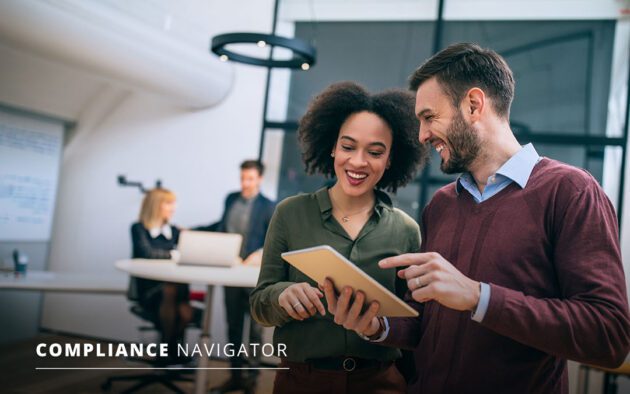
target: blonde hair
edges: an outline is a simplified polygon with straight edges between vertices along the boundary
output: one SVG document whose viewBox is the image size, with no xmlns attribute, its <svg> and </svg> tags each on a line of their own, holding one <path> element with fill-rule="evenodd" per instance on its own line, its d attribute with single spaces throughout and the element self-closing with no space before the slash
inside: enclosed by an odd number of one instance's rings
<svg viewBox="0 0 630 394">
<path fill-rule="evenodd" d="M 155 227 L 163 226 L 163 220 L 160 216 L 161 204 L 164 202 L 170 202 L 175 201 L 176 197 L 174 193 L 166 189 L 160 188 L 156 188 L 148 191 L 143 200 L 139 217 L 139 221 L 143 224 L 145 228 L 149 229 Z"/>
</svg>

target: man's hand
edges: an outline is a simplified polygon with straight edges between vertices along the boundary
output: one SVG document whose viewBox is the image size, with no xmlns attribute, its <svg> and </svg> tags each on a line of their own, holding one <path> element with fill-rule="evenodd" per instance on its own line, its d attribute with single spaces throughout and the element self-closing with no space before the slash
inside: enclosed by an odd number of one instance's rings
<svg viewBox="0 0 630 394">
<path fill-rule="evenodd" d="M 322 292 L 318 289 L 313 287 L 307 283 L 303 282 L 290 285 L 279 295 L 278 300 L 280 305 L 293 319 L 301 321 L 315 315 L 318 311 L 323 317 L 325 314 L 325 308 L 320 300 L 323 296 Z"/>
<path fill-rule="evenodd" d="M 256 266 L 260 266 L 262 262 L 262 248 L 251 253 L 243 262 L 244 265 Z"/>
<path fill-rule="evenodd" d="M 333 314 L 335 323 L 349 330 L 353 330 L 359 334 L 370 337 L 378 331 L 380 325 L 376 316 L 380 306 L 376 301 L 372 302 L 365 313 L 361 314 L 365 301 L 365 294 L 360 291 L 355 292 L 354 302 L 351 303 L 353 293 L 353 289 L 349 287 L 345 287 L 337 298 L 333 282 L 329 279 L 326 279 L 322 287 L 328 304 L 328 311 Z"/>
<path fill-rule="evenodd" d="M 428 253 L 416 253 L 397 256 L 384 259 L 379 262 L 380 268 L 408 267 L 398 272 L 399 277 L 406 279 L 408 287 L 411 292 L 413 299 L 419 302 L 434 300 L 442 305 L 455 310 L 465 310 L 474 311 L 479 301 L 480 293 L 480 283 L 470 279 L 464 275 L 438 253 L 430 252 Z"/>
</svg>

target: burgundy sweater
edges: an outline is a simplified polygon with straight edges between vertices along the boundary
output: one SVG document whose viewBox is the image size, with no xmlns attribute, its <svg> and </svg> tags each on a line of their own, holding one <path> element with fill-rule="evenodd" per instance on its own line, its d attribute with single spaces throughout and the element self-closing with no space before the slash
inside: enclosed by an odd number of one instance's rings
<svg viewBox="0 0 630 394">
<path fill-rule="evenodd" d="M 620 365 L 630 349 L 630 320 L 614 209 L 599 185 L 587 172 L 544 157 L 535 167 L 524 190 L 514 182 L 487 201 L 477 204 L 464 188 L 457 195 L 454 182 L 439 190 L 424 211 L 422 223 L 423 239 L 422 251 L 438 252 L 469 278 L 491 284 L 491 296 L 487 312 L 481 324 L 471 320 L 471 312 L 457 312 L 433 302 L 421 304 L 409 299 L 409 304 L 421 313 L 418 318 L 396 318 L 390 320 L 391 330 L 384 344 L 414 350 L 417 375 L 409 386 L 409 393 L 568 393 L 567 359 L 610 367 Z"/>
</svg>

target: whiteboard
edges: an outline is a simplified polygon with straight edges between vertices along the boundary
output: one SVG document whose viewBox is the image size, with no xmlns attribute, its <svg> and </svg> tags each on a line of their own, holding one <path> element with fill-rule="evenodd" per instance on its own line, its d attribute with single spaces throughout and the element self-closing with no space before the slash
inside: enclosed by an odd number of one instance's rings
<svg viewBox="0 0 630 394">
<path fill-rule="evenodd" d="M 60 121 L 42 119 L 7 111 L 0 108 L 0 241 L 49 241 L 54 211 L 63 141 L 64 124 Z"/>
</svg>

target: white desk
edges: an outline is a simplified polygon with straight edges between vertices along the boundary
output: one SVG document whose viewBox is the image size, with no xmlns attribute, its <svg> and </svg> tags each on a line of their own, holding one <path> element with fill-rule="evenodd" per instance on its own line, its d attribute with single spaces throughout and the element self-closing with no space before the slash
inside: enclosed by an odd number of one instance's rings
<svg viewBox="0 0 630 394">
<path fill-rule="evenodd" d="M 205 306 L 200 342 L 200 346 L 210 345 L 210 326 L 212 299 L 213 285 L 220 285 L 238 287 L 255 287 L 261 267 L 239 266 L 230 268 L 214 267 L 206 267 L 183 265 L 179 265 L 170 260 L 144 259 L 133 259 L 131 260 L 122 260 L 115 263 L 116 268 L 137 277 L 171 282 L 197 284 L 205 284 L 207 288 L 204 302 Z M 207 370 L 209 358 L 201 356 L 195 376 L 195 394 L 207 393 Z"/>
<path fill-rule="evenodd" d="M 182 283 L 210 285 L 220 285 L 238 287 L 255 287 L 258 279 L 260 267 L 247 266 L 240 265 L 232 268 L 199 266 L 189 265 L 180 265 L 175 263 L 171 260 L 147 259 L 132 259 L 116 261 L 115 267 L 120 270 L 128 273 L 133 276 L 163 281 Z"/>
<path fill-rule="evenodd" d="M 123 275 L 117 274 L 75 273 L 69 272 L 55 272 L 47 271 L 29 270 L 25 275 L 16 277 L 13 272 L 0 272 L 0 289 L 34 291 L 61 292 L 97 293 L 106 294 L 122 294 L 126 293 L 128 285 L 128 278 Z"/>
</svg>

